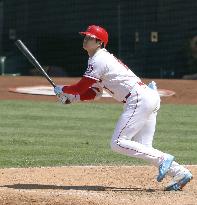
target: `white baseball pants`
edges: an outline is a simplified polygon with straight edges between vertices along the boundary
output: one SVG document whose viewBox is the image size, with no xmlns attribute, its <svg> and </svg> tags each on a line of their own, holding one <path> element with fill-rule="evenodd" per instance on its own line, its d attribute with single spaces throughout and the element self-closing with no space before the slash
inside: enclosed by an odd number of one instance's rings
<svg viewBox="0 0 197 205">
<path fill-rule="evenodd" d="M 126 102 L 124 106 L 124 110 L 120 117 L 118 121 L 112 138 L 111 145 L 112 150 L 119 153 L 129 156 L 139 158 L 147 161 L 157 167 L 162 163 L 165 158 L 166 153 L 164 153 L 152 147 L 154 132 L 155 134 L 156 120 L 157 112 L 160 107 L 160 98 L 158 93 L 147 86 L 143 85 L 136 84 Z M 181 167 L 178 163 L 174 162 L 173 163 L 168 174 L 171 176 L 175 176 L 180 170 Z"/>
</svg>

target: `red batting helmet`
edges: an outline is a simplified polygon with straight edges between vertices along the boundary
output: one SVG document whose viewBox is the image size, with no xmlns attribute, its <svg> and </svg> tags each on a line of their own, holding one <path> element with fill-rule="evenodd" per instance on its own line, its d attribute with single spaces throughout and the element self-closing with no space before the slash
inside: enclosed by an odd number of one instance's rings
<svg viewBox="0 0 197 205">
<path fill-rule="evenodd" d="M 88 35 L 94 38 L 101 40 L 104 44 L 104 46 L 106 46 L 108 42 L 108 35 L 107 31 L 103 28 L 99 26 L 94 25 L 90 25 L 92 26 L 89 26 L 85 32 L 79 32 L 79 33 L 84 35 Z"/>
</svg>

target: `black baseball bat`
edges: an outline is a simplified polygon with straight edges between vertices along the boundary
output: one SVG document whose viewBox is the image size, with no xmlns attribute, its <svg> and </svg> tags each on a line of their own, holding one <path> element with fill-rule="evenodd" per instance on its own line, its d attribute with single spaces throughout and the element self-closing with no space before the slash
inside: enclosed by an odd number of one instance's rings
<svg viewBox="0 0 197 205">
<path fill-rule="evenodd" d="M 52 86 L 54 87 L 56 86 L 55 84 L 45 71 L 33 55 L 29 50 L 24 44 L 21 40 L 17 40 L 15 43 L 16 45 L 19 49 L 25 56 L 30 62 L 31 63 L 33 64 L 35 68 L 39 70 L 45 77 Z"/>
</svg>

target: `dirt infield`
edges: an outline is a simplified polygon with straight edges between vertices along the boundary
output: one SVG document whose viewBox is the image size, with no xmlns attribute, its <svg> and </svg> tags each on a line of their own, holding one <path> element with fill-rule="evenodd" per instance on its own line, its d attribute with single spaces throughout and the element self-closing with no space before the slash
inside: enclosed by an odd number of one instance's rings
<svg viewBox="0 0 197 205">
<path fill-rule="evenodd" d="M 197 205 L 196 195 L 197 197 L 197 182 L 195 177 L 183 192 L 164 192 L 163 188 L 168 182 L 167 178 L 161 183 L 156 183 L 155 177 L 153 173 L 156 173 L 156 169 L 150 166 L 142 167 L 133 166 L 109 167 L 103 167 L 99 166 L 95 167 L 61 167 L 53 168 L 5 169 L 1 169 L 0 188 L 0 204 L 49 204 L 54 205 L 58 204 L 71 205 L 121 205 L 158 205 L 163 204 L 167 205 L 171 204 L 176 205 Z M 196 167 L 190 167 L 191 171 L 196 174 Z"/>
<path fill-rule="evenodd" d="M 163 183 L 156 183 L 156 179 L 157 170 L 151 166 L 112 166 L 110 167 L 98 166 L 78 167 L 27 168 L 0 169 L 0 204 L 7 204 L 16 205 L 27 204 L 68 205 L 82 205 L 86 204 L 91 205 L 151 205 L 167 205 L 171 204 L 176 205 L 197 205 L 197 166 L 189 166 L 188 168 L 192 171 L 194 178 L 188 186 L 182 192 L 166 192 L 162 190 L 169 183 L 169 178 L 164 179 Z M 40 101 L 56 101 L 55 97 L 51 96 L 39 96 L 14 93 L 8 92 L 8 89 L 19 86 L 27 86 L 48 85 L 48 83 L 44 78 L 38 77 L 15 77 L 7 76 L 5 77 L 0 77 L 1 86 L 0 87 L 0 100 L 13 99 Z M 176 92 L 176 96 L 162 98 L 162 103 L 185 104 L 197 104 L 197 81 L 175 80 L 156 80 L 159 88 L 173 90 Z M 76 82 L 79 79 L 61 78 L 56 78 L 53 80 L 59 84 L 68 84 Z M 116 102 L 112 99 L 103 98 L 100 102 L 107 102 L 111 103 Z M 143 80 L 146 83 L 150 80 Z"/>
<path fill-rule="evenodd" d="M 55 99 L 54 96 L 39 96 L 23 94 L 14 93 L 8 92 L 8 89 L 11 88 L 27 86 L 49 85 L 45 78 L 39 77 L 23 77 L 19 76 L 15 77 L 8 76 L 4 77 L 0 76 L 0 83 L 1 81 L 0 92 L 1 92 L 0 99 L 20 99 L 38 101 L 56 101 L 56 97 Z M 157 84 L 160 89 L 166 89 L 175 91 L 176 93 L 174 96 L 170 97 L 162 98 L 162 103 L 183 104 L 197 104 L 197 80 L 165 80 L 157 79 L 159 80 L 154 80 L 158 83 Z M 80 79 L 78 78 L 54 78 L 54 81 L 58 84 L 70 84 L 78 81 Z M 101 102 L 116 102 L 111 98 L 102 98 Z M 144 82 L 146 83 L 150 81 L 149 79 L 144 79 L 143 83 Z"/>
</svg>

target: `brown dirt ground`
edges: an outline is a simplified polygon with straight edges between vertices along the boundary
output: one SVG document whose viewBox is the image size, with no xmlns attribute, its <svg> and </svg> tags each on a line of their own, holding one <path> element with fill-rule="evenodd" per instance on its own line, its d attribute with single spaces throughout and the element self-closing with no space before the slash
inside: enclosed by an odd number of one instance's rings
<svg viewBox="0 0 197 205">
<path fill-rule="evenodd" d="M 47 86 L 49 85 L 45 78 L 41 77 L 24 77 L 18 76 L 14 77 L 10 76 L 3 76 L 5 77 L 0 76 L 0 83 L 1 81 L 0 91 L 1 95 L 0 96 L 0 100 L 3 99 L 20 99 L 38 101 L 46 101 L 44 100 L 52 101 L 56 101 L 56 99 L 52 96 L 39 96 L 15 93 L 8 92 L 8 89 L 11 88 L 27 86 L 34 86 L 43 85 Z M 157 82 L 158 88 L 162 89 L 166 89 L 175 91 L 176 93 L 174 96 L 162 98 L 162 103 L 181 104 L 197 104 L 197 80 L 168 80 L 156 79 L 155 81 Z M 80 79 L 78 78 L 54 78 L 54 82 L 58 84 L 71 84 L 76 82 Z M 102 98 L 101 102 L 116 102 L 111 98 Z M 145 79 L 142 81 L 146 83 L 150 81 L 149 79 Z"/>
<path fill-rule="evenodd" d="M 68 167 L 23 168 L 0 169 L 0 204 L 9 204 L 13 205 L 20 204 L 41 204 L 54 205 L 59 204 L 78 205 L 82 205 L 86 204 L 91 205 L 141 205 L 167 205 L 171 204 L 176 205 L 197 205 L 197 166 L 189 166 L 188 168 L 192 171 L 194 178 L 188 186 L 182 192 L 167 192 L 163 191 L 164 186 L 169 182 L 169 178 L 164 179 L 163 183 L 157 183 L 155 179 L 157 172 L 156 168 L 149 166 L 88 166 L 81 166 Z M 40 101 L 56 101 L 55 97 L 49 96 L 28 95 L 8 92 L 9 88 L 25 86 L 48 85 L 48 83 L 43 77 L 21 77 L 1 76 L 0 79 L 1 84 L 0 89 L 0 100 L 13 99 Z M 170 97 L 162 98 L 162 103 L 185 104 L 197 104 L 197 80 L 156 80 L 159 88 L 164 89 L 174 90 L 177 95 Z M 59 84 L 68 84 L 76 82 L 78 78 L 53 78 Z M 98 102 L 107 102 L 111 103 L 116 102 L 109 98 Z M 144 82 L 147 83 L 149 80 L 145 78 Z"/>
</svg>

